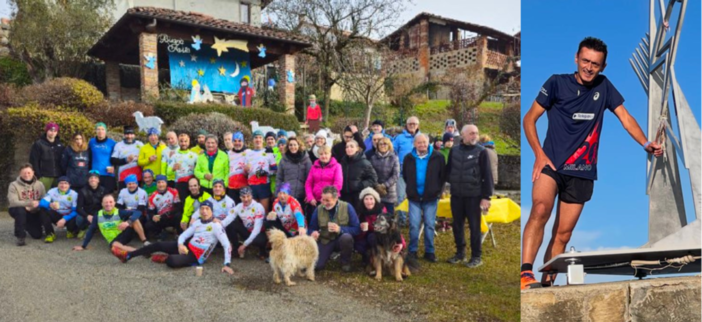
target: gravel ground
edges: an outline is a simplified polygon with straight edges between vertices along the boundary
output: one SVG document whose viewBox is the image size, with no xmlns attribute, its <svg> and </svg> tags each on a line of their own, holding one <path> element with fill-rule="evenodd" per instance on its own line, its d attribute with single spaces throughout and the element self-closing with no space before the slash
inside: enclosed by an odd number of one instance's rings
<svg viewBox="0 0 702 322">
<path fill-rule="evenodd" d="M 163 264 L 156 264 L 145 258 L 134 259 L 123 265 L 109 252 L 106 242 L 99 234 L 93 238 L 88 251 L 79 252 L 70 251 L 72 246 L 80 244 L 79 239 L 66 240 L 65 231 L 59 231 L 57 241 L 52 244 L 44 244 L 42 240 L 27 239 L 27 246 L 17 248 L 13 234 L 14 221 L 7 213 L 0 213 L 0 321 L 127 321 L 312 321 L 316 320 L 359 321 L 370 319 L 380 321 L 398 321 L 410 319 L 379 309 L 382 305 L 354 300 L 350 295 L 324 285 L 325 276 L 318 276 L 318 283 L 295 278 L 297 286 L 289 287 L 273 284 L 271 268 L 264 262 L 253 258 L 253 252 L 245 260 L 233 259 L 235 274 L 230 276 L 219 272 L 223 258 L 221 251 L 217 251 L 205 265 L 203 277 L 195 277 L 194 268 L 170 269 Z"/>
</svg>

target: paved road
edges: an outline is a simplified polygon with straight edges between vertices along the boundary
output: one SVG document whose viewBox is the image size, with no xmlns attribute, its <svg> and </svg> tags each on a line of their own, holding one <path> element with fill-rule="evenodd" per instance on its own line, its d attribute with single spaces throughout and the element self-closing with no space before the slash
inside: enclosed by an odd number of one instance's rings
<svg viewBox="0 0 702 322">
<path fill-rule="evenodd" d="M 110 254 L 104 239 L 99 234 L 93 239 L 89 251 L 75 252 L 69 250 L 80 241 L 65 239 L 65 231 L 57 232 L 58 240 L 52 244 L 44 244 L 42 240 L 27 239 L 28 245 L 23 247 L 14 246 L 13 221 L 6 213 L 0 213 L 0 321 L 121 321 L 306 321 L 395 321 L 407 319 L 378 309 L 379 305 L 373 305 L 355 300 L 348 295 L 325 286 L 323 276 L 318 277 L 318 282 L 299 281 L 298 285 L 290 288 L 272 284 L 270 267 L 262 261 L 251 258 L 234 260 L 235 276 L 219 273 L 223 259 L 221 252 L 216 252 L 205 266 L 203 277 L 196 277 L 192 268 L 174 270 L 140 257 L 124 265 Z"/>
</svg>

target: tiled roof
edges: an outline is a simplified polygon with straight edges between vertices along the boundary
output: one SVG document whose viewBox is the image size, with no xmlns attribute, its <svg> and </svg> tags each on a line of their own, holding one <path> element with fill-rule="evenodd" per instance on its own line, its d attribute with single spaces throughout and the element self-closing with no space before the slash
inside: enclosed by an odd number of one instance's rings
<svg viewBox="0 0 702 322">
<path fill-rule="evenodd" d="M 195 27 L 198 27 L 257 36 L 264 38 L 279 40 L 303 44 L 308 44 L 304 37 L 289 32 L 268 27 L 263 28 L 216 18 L 201 13 L 180 11 L 168 9 L 151 7 L 133 7 L 128 10 L 126 15 L 130 16 L 139 17 L 152 18 L 169 21 L 176 23 L 191 25 Z"/>
<path fill-rule="evenodd" d="M 381 41 L 385 41 L 398 33 L 402 30 L 414 24 L 418 23 L 423 18 L 428 18 L 440 20 L 456 26 L 462 29 L 471 31 L 480 34 L 504 40 L 513 40 L 514 36 L 492 28 L 485 26 L 444 17 L 438 15 L 425 12 L 422 12 L 390 34 L 382 39 Z"/>
</svg>

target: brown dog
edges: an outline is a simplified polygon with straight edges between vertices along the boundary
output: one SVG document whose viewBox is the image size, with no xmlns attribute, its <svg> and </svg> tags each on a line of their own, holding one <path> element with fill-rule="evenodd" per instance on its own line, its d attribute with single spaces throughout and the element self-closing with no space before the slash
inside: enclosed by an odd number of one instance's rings
<svg viewBox="0 0 702 322">
<path fill-rule="evenodd" d="M 387 213 L 384 213 L 378 216 L 373 226 L 377 243 L 375 247 L 371 248 L 371 264 L 375 270 L 375 279 L 379 281 L 382 279 L 382 272 L 383 268 L 388 268 L 397 281 L 403 281 L 403 277 L 409 277 L 412 270 L 416 272 L 420 265 L 414 260 L 407 258 L 408 251 L 404 247 L 398 254 L 392 250 L 396 245 L 402 243 L 402 239 L 401 234 L 394 221 L 393 216 Z"/>
<path fill-rule="evenodd" d="M 317 244 L 313 238 L 305 235 L 287 238 L 284 232 L 277 229 L 271 229 L 267 234 L 272 246 L 269 263 L 273 271 L 273 279 L 276 284 L 281 283 L 281 274 L 287 286 L 291 286 L 296 284 L 289 279 L 297 272 L 302 276 L 306 276 L 308 280 L 315 281 L 314 270 L 319 254 Z M 306 270 L 305 274 L 302 273 L 302 269 Z"/>
</svg>

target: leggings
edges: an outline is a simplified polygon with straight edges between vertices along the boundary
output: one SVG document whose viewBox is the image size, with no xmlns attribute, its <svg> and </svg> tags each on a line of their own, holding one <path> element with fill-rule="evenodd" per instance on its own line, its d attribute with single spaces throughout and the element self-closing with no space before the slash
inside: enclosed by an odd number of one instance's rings
<svg viewBox="0 0 702 322">
<path fill-rule="evenodd" d="M 41 223 L 47 236 L 54 233 L 53 223 L 54 224 L 63 219 L 63 215 L 62 215 L 57 212 L 53 210 L 41 209 L 40 212 Z M 74 218 L 67 222 L 66 221 L 65 228 L 73 227 L 75 229 L 76 225 L 75 224 L 76 218 Z M 73 233 L 75 233 L 79 230 L 76 229 Z"/>
<path fill-rule="evenodd" d="M 166 261 L 167 266 L 171 268 L 179 268 L 198 265 L 200 263 L 191 250 L 186 255 L 179 254 L 178 247 L 178 243 L 175 241 L 167 241 L 165 242 L 161 242 L 153 243 L 138 249 L 132 252 L 128 253 L 128 260 L 140 256 L 149 256 L 153 253 L 158 252 L 162 252 L 169 255 Z"/>
<path fill-rule="evenodd" d="M 236 250 L 246 239 L 248 239 L 251 234 L 248 230 L 244 225 L 241 219 L 238 216 L 227 228 L 227 230 L 232 232 L 231 236 L 229 236 L 232 249 Z M 267 255 L 266 249 L 267 243 L 267 237 L 265 231 L 261 231 L 254 239 L 249 246 L 254 246 L 259 248 L 259 255 L 263 256 Z"/>
<path fill-rule="evenodd" d="M 173 227 L 179 234 L 183 232 L 180 226 L 181 219 L 182 215 L 173 214 L 169 216 L 163 214 L 158 222 L 155 222 L 151 219 L 148 220 L 144 226 L 145 233 L 150 234 L 154 234 L 154 235 L 159 233 L 164 229 L 168 227 Z"/>
</svg>

